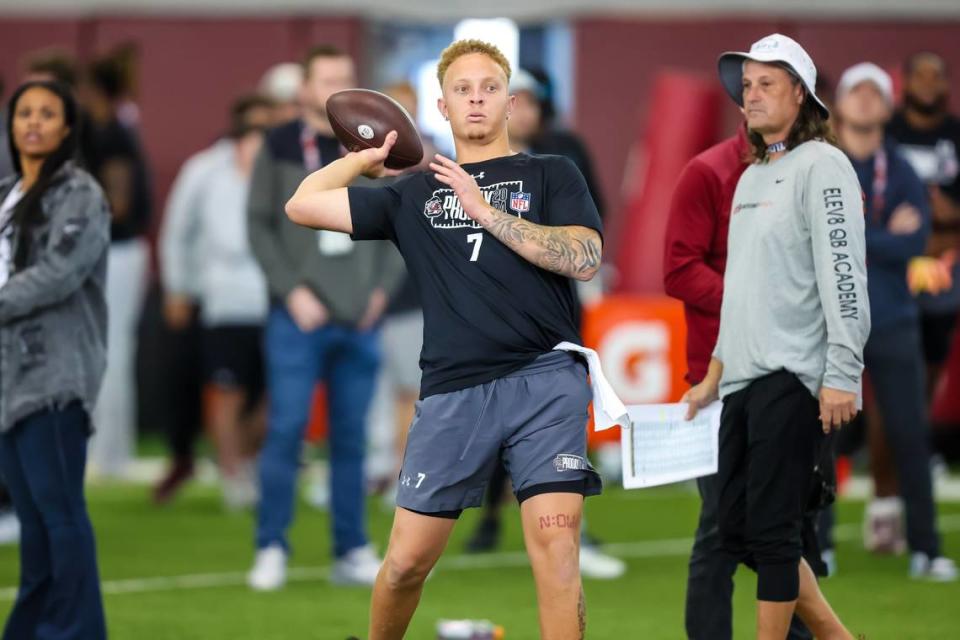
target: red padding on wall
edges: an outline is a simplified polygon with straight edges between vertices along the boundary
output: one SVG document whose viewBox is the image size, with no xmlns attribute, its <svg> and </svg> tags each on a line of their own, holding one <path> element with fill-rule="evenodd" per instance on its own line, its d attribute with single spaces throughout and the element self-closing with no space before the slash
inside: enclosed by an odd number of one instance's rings
<svg viewBox="0 0 960 640">
<path fill-rule="evenodd" d="M 626 176 L 629 184 L 633 183 L 628 196 L 616 253 L 616 265 L 620 274 L 615 289 L 617 293 L 654 294 L 663 292 L 662 267 L 665 231 L 669 206 L 674 187 L 683 167 L 695 155 L 715 142 L 719 133 L 721 118 L 719 82 L 701 75 L 670 71 L 659 74 L 655 82 L 645 131 L 632 150 L 632 172 Z"/>
</svg>

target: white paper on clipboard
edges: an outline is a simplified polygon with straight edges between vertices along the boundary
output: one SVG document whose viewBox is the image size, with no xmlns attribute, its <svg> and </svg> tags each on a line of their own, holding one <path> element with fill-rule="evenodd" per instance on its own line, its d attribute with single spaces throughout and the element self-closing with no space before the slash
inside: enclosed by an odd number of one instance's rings
<svg viewBox="0 0 960 640">
<path fill-rule="evenodd" d="M 716 473 L 718 466 L 719 438 L 718 434 L 722 403 L 716 402 L 702 409 L 692 421 L 685 421 L 687 404 L 632 405 L 627 408 L 633 427 L 622 429 L 621 441 L 624 489 L 643 488 L 683 481 Z"/>
</svg>

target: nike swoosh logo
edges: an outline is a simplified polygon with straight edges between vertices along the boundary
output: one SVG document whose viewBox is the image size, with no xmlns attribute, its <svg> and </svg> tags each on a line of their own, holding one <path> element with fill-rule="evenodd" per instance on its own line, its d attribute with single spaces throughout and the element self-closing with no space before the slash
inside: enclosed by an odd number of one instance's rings
<svg viewBox="0 0 960 640">
<path fill-rule="evenodd" d="M 775 182 L 776 184 L 780 184 L 780 183 L 784 182 L 785 179 L 783 178 L 779 179 L 776 179 Z"/>
<path fill-rule="evenodd" d="M 471 175 L 474 179 L 478 180 L 486 178 L 485 177 L 485 172 L 480 172 L 479 174 Z"/>
</svg>

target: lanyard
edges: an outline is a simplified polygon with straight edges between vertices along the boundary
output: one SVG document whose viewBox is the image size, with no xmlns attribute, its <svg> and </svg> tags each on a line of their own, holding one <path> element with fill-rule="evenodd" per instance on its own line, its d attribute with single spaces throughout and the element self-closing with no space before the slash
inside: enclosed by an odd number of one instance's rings
<svg viewBox="0 0 960 640">
<path fill-rule="evenodd" d="M 322 255 L 335 256 L 347 254 L 352 251 L 353 244 L 348 234 L 324 230 L 317 230 L 318 249 Z M 304 126 L 301 135 L 301 142 L 304 164 L 309 174 L 321 169 L 321 157 L 315 134 L 309 127 Z"/>
<path fill-rule="evenodd" d="M 321 159 L 319 150 L 314 132 L 308 127 L 304 126 L 301 135 L 301 144 L 302 148 L 304 165 L 309 173 L 313 173 L 321 168 Z"/>
<path fill-rule="evenodd" d="M 872 185 L 872 198 L 873 218 L 875 222 L 879 223 L 883 214 L 883 210 L 885 205 L 885 191 L 887 186 L 888 174 L 888 168 L 887 155 L 885 150 L 882 146 L 874 156 L 874 167 Z"/>
</svg>

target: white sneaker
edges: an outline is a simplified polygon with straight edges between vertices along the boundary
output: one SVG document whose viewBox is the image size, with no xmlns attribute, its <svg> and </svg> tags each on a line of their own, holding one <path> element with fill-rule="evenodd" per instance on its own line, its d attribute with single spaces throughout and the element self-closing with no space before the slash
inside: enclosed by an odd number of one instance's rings
<svg viewBox="0 0 960 640">
<path fill-rule="evenodd" d="M 338 585 L 352 585 L 373 586 L 380 569 L 382 561 L 371 545 L 367 545 L 353 549 L 335 561 L 330 576 L 331 582 Z"/>
<path fill-rule="evenodd" d="M 874 498 L 867 506 L 864 516 L 863 533 L 865 549 L 873 553 L 882 554 L 901 554 L 905 552 L 907 547 L 903 521 L 903 504 L 899 497 L 889 497 L 885 498 Z"/>
<path fill-rule="evenodd" d="M 281 545 L 274 544 L 257 551 L 254 565 L 247 577 L 248 586 L 255 591 L 274 591 L 283 587 L 286 581 L 287 567 L 287 554 Z"/>
<path fill-rule="evenodd" d="M 931 559 L 926 553 L 918 552 L 911 555 L 910 572 L 910 577 L 914 579 L 921 579 L 936 582 L 953 582 L 958 580 L 958 569 L 954 561 L 948 558 L 941 556 Z"/>
<path fill-rule="evenodd" d="M 310 481 L 305 491 L 305 501 L 312 507 L 321 511 L 329 511 L 330 507 L 331 499 L 329 484 L 327 480 L 322 478 Z"/>
<path fill-rule="evenodd" d="M 12 510 L 0 512 L 0 545 L 10 545 L 17 544 L 20 539 L 20 523 L 15 513 Z"/>
<path fill-rule="evenodd" d="M 223 474 L 221 478 L 222 497 L 225 508 L 229 511 L 233 512 L 250 509 L 256 506 L 259 498 L 259 493 L 255 478 L 247 469 L 244 469 L 232 475 Z"/>
<path fill-rule="evenodd" d="M 837 573 L 838 567 L 835 549 L 829 549 L 822 551 L 821 556 L 822 561 L 826 567 L 827 573 L 827 577 L 834 577 Z"/>
<path fill-rule="evenodd" d="M 396 502 L 399 486 L 397 482 L 392 482 L 384 491 L 380 498 L 381 508 L 386 512 L 393 513 L 396 507 Z"/>
<path fill-rule="evenodd" d="M 621 577 L 626 571 L 626 563 L 618 558 L 602 553 L 597 547 L 590 545 L 581 545 L 579 555 L 579 560 L 581 575 L 587 578 L 603 580 L 611 580 Z"/>
</svg>

